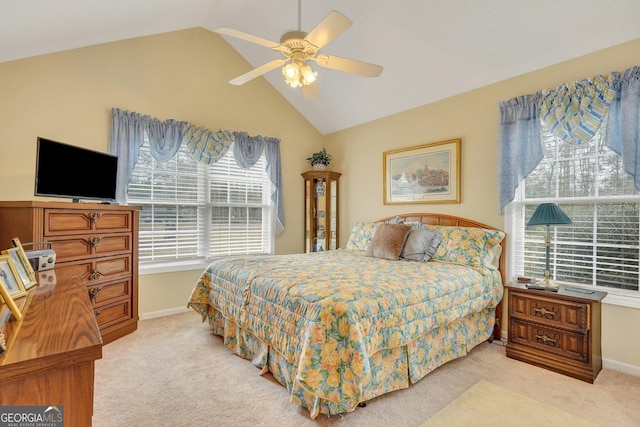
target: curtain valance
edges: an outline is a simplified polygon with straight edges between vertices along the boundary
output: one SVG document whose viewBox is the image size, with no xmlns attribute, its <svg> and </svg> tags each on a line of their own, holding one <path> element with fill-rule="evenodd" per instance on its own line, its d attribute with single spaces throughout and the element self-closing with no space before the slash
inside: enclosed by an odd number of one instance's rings
<svg viewBox="0 0 640 427">
<path fill-rule="evenodd" d="M 279 139 L 270 137 L 250 136 L 245 132 L 235 132 L 227 130 L 220 130 L 213 132 L 185 121 L 169 120 L 164 121 L 148 116 L 113 108 L 112 127 L 108 151 L 118 157 L 117 202 L 122 203 L 126 202 L 126 193 L 146 132 L 152 156 L 160 162 L 169 161 L 175 156 L 183 143 L 187 145 L 192 158 L 206 164 L 214 163 L 224 156 L 233 144 L 234 150 L 234 157 L 238 165 L 245 169 L 251 168 L 260 158 L 264 151 L 267 164 L 265 169 L 274 188 L 272 199 L 276 213 L 276 236 L 284 230 L 284 216 L 282 192 L 281 163 Z"/>
<path fill-rule="evenodd" d="M 623 73 L 613 72 L 605 77 L 601 76 L 561 85 L 554 90 L 546 90 L 499 103 L 500 115 L 498 141 L 499 211 L 514 199 L 516 188 L 537 165 L 544 156 L 542 126 L 564 141 L 579 143 L 590 140 L 601 126 L 603 120 L 607 119 L 607 145 L 622 158 L 625 170 L 633 176 L 636 188 L 640 190 L 640 99 L 640 67 L 634 66 Z"/>
</svg>

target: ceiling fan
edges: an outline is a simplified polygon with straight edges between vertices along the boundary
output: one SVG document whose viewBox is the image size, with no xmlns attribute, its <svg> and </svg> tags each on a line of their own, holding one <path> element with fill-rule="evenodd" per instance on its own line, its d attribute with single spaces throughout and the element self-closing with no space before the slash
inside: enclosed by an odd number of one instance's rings
<svg viewBox="0 0 640 427">
<path fill-rule="evenodd" d="M 351 59 L 325 54 L 318 54 L 318 51 L 350 27 L 352 23 L 347 17 L 336 11 L 331 11 L 317 26 L 308 33 L 300 31 L 293 31 L 284 34 L 279 43 L 226 27 L 218 28 L 214 32 L 265 46 L 281 53 L 285 58 L 273 60 L 233 79 L 228 82 L 235 85 L 240 85 L 282 66 L 282 72 L 286 82 L 293 87 L 301 87 L 305 99 L 313 99 L 318 97 L 317 74 L 307 62 L 315 61 L 319 66 L 355 74 L 366 77 L 378 77 L 381 73 L 384 67 Z"/>
</svg>

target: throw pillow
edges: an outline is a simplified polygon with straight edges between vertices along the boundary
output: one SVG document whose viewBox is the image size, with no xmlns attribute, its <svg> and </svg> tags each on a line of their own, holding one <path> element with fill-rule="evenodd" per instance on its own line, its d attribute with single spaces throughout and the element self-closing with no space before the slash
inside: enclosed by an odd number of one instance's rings
<svg viewBox="0 0 640 427">
<path fill-rule="evenodd" d="M 412 227 L 407 225 L 397 224 L 390 224 L 384 223 L 379 225 L 366 251 L 365 256 L 374 257 L 397 261 L 403 248 Z"/>
</svg>

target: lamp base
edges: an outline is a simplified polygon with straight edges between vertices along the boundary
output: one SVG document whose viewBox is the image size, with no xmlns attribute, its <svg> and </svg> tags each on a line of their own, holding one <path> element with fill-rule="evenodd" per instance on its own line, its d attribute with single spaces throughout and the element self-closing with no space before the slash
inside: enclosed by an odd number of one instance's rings
<svg viewBox="0 0 640 427">
<path fill-rule="evenodd" d="M 545 286 L 540 283 L 542 282 L 538 283 L 532 283 L 526 284 L 527 289 L 541 290 L 553 292 L 558 292 L 559 287 L 549 286 Z"/>
<path fill-rule="evenodd" d="M 526 288 L 533 289 L 544 290 L 554 292 L 558 292 L 559 285 L 555 283 L 550 280 L 550 272 L 547 268 L 545 271 L 545 277 L 541 281 L 528 284 Z"/>
</svg>

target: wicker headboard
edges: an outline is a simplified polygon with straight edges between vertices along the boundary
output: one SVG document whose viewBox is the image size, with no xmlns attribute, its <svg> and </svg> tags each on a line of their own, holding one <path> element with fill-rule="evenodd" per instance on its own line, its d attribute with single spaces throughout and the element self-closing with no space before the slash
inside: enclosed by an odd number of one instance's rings
<svg viewBox="0 0 640 427">
<path fill-rule="evenodd" d="M 494 230 L 495 228 L 479 222 L 465 218 L 450 215 L 435 213 L 410 213 L 406 214 L 399 214 L 380 219 L 376 222 L 382 222 L 393 219 L 398 217 L 402 218 L 404 222 L 420 222 L 427 225 L 460 226 L 463 227 L 474 227 Z M 503 284 L 506 284 L 506 267 L 507 241 L 506 236 L 501 243 L 502 251 L 499 262 L 499 269 L 502 279 Z M 502 316 L 502 300 L 496 308 L 496 323 L 493 338 L 500 339 L 501 332 L 500 328 L 501 324 L 500 320 Z"/>
</svg>

